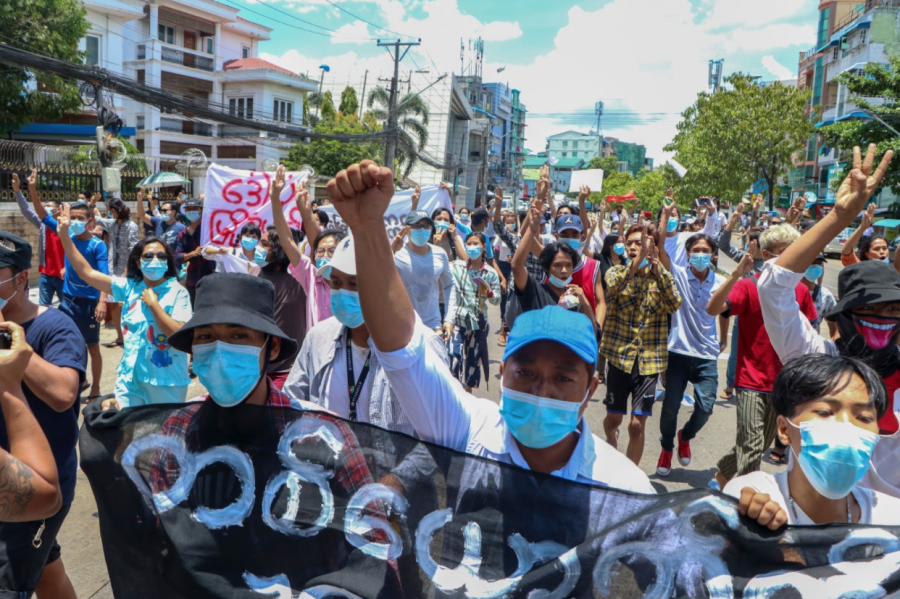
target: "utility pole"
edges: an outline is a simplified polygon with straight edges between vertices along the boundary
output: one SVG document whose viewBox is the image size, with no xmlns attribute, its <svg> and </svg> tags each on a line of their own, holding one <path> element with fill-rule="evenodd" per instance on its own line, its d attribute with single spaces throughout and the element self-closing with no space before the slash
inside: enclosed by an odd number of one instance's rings
<svg viewBox="0 0 900 599">
<path fill-rule="evenodd" d="M 359 120 L 362 121 L 362 117 L 363 113 L 367 81 L 368 69 L 365 72 L 363 85 L 362 88 L 362 94 L 360 102 L 359 113 Z"/>
<path fill-rule="evenodd" d="M 400 42 L 400 39 L 393 42 L 385 42 L 377 41 L 378 47 L 385 47 L 391 55 L 394 62 L 394 71 L 391 83 L 389 106 L 388 130 L 389 134 L 386 139 L 384 162 L 387 167 L 393 169 L 396 151 L 397 137 L 397 123 L 398 119 L 397 110 L 398 81 L 399 73 L 399 65 L 408 52 L 411 47 L 420 45 L 421 38 L 416 42 Z M 401 46 L 406 47 L 401 55 Z"/>
<path fill-rule="evenodd" d="M 489 119 L 485 128 L 483 145 L 481 183 L 482 194 L 481 198 L 485 201 L 480 201 L 480 197 L 476 197 L 476 206 L 482 205 L 487 206 L 487 185 L 488 177 L 489 155 L 488 149 L 491 138 L 492 124 Z"/>
</svg>

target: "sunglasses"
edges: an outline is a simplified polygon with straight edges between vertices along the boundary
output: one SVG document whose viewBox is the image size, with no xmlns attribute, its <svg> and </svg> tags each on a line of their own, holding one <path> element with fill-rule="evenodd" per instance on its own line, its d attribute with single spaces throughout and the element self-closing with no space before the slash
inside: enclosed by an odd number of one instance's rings
<svg viewBox="0 0 900 599">
<path fill-rule="evenodd" d="M 141 255 L 142 259 L 147 260 L 151 260 L 156 258 L 162 261 L 167 261 L 168 255 L 164 252 L 160 252 L 158 253 L 145 253 Z"/>
</svg>

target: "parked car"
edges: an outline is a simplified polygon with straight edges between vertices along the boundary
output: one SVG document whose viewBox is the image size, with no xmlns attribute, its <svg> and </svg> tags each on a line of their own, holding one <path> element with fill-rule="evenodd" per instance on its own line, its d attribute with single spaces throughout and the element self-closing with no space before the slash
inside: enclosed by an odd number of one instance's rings
<svg viewBox="0 0 900 599">
<path fill-rule="evenodd" d="M 855 228 L 846 228 L 827 245 L 824 251 L 825 255 L 838 255 L 842 253 L 843 247 L 846 242 L 855 230 Z"/>
</svg>

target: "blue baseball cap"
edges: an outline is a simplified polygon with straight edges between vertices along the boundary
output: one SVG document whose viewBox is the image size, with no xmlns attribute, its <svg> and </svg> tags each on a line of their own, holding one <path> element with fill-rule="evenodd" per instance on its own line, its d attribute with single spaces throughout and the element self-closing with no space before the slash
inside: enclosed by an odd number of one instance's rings
<svg viewBox="0 0 900 599">
<path fill-rule="evenodd" d="M 578 231 L 579 233 L 583 232 L 583 224 L 580 218 L 570 214 L 565 214 L 558 217 L 556 223 L 556 230 L 558 234 L 566 230 L 572 229 Z"/>
<path fill-rule="evenodd" d="M 512 355 L 530 343 L 547 340 L 556 342 L 568 348 L 590 365 L 596 364 L 598 348 L 595 330 L 589 318 L 583 314 L 569 311 L 557 306 L 547 306 L 542 309 L 525 312 L 517 317 L 509 334 L 508 341 L 502 358 L 504 362 Z"/>
</svg>

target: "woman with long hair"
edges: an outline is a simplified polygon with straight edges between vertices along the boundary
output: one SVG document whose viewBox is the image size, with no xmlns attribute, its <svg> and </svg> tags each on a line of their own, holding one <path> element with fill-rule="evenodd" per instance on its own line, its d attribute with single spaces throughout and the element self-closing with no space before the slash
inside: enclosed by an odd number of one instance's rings
<svg viewBox="0 0 900 599">
<path fill-rule="evenodd" d="M 103 407 L 129 407 L 162 403 L 176 403 L 185 401 L 189 380 L 187 355 L 169 346 L 168 338 L 193 316 L 188 292 L 177 281 L 177 270 L 173 251 L 160 238 L 149 236 L 138 242 L 129 254 L 124 277 L 107 275 L 94 270 L 77 249 L 69 235 L 69 208 L 66 204 L 58 221 L 59 233 L 67 259 L 81 279 L 101 292 L 110 295 L 124 306 L 122 321 L 124 338 L 124 353 L 119 364 L 114 399 L 104 400 Z"/>
</svg>

